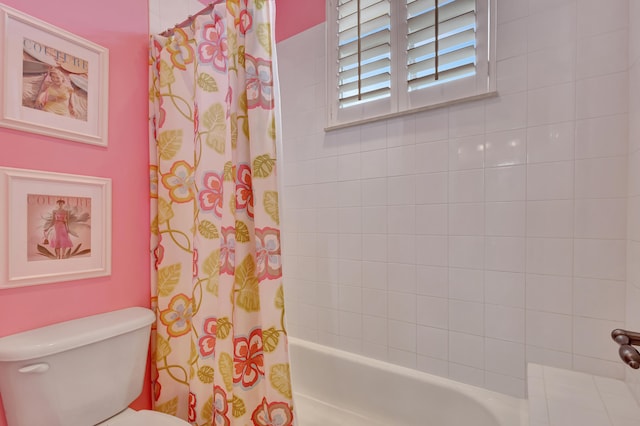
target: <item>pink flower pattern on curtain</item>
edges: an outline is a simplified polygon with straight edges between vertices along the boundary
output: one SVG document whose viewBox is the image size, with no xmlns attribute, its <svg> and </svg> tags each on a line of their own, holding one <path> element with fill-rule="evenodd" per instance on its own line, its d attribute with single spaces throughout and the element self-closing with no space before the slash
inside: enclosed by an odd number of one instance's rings
<svg viewBox="0 0 640 426">
<path fill-rule="evenodd" d="M 273 26 L 274 0 L 228 0 L 214 8 L 210 15 L 197 17 L 189 28 L 176 29 L 172 37 L 152 36 L 150 43 L 150 138 L 152 303 L 157 315 L 152 341 L 154 409 L 180 417 L 195 425 L 226 425 L 295 426 L 284 313 L 275 146 L 276 130 L 273 67 Z"/>
</svg>

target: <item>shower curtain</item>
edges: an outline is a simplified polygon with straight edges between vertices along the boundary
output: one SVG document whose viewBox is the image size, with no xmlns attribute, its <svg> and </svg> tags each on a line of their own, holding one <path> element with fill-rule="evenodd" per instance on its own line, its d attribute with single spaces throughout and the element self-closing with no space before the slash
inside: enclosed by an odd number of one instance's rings
<svg viewBox="0 0 640 426">
<path fill-rule="evenodd" d="M 196 17 L 190 27 L 176 29 L 171 37 L 153 36 L 150 41 L 150 136 L 152 305 L 158 317 L 152 333 L 152 370 L 154 409 L 180 417 L 195 425 L 294 425 L 283 295 L 276 165 L 276 92 L 274 84 L 274 0 L 228 0 L 205 15 Z"/>
</svg>

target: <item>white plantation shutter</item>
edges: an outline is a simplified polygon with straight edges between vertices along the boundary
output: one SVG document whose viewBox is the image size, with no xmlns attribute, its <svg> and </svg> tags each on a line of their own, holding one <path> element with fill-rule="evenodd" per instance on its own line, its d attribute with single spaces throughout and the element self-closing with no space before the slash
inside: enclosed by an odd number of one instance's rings
<svg viewBox="0 0 640 426">
<path fill-rule="evenodd" d="M 496 0 L 329 0 L 328 13 L 328 129 L 431 107 L 444 103 L 487 95 L 495 92 L 495 63 L 494 56 L 495 32 L 492 18 Z"/>
<path fill-rule="evenodd" d="M 475 74 L 476 54 L 476 23 L 475 0 L 416 0 L 407 0 L 407 79 L 409 91 L 418 90 L 422 88 Z"/>
<path fill-rule="evenodd" d="M 391 23 L 390 4 L 389 0 L 338 0 L 338 74 L 339 102 L 341 107 L 352 105 L 359 102 L 389 97 L 391 92 Z"/>
</svg>

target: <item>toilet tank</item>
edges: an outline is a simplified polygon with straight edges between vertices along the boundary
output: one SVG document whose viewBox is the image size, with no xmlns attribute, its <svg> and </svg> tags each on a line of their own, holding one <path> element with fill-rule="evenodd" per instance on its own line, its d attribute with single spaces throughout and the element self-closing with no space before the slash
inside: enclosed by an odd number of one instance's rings
<svg viewBox="0 0 640 426">
<path fill-rule="evenodd" d="M 134 307 L 56 324 L 0 338 L 0 392 L 9 426 L 87 426 L 94 425 L 116 414 L 126 408 L 142 391 L 149 344 L 150 326 L 155 319 L 154 313 L 147 308 Z"/>
</svg>

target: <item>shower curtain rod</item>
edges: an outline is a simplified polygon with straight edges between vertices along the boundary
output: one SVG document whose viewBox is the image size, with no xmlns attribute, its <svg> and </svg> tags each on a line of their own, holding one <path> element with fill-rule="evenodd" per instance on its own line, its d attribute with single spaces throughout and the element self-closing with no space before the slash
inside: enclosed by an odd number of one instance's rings
<svg viewBox="0 0 640 426">
<path fill-rule="evenodd" d="M 209 14 L 217 4 L 224 3 L 226 0 L 215 0 L 210 3 L 203 9 L 193 15 L 188 16 L 188 18 L 181 22 L 166 30 L 160 34 L 165 37 L 169 37 L 173 35 L 176 28 L 183 28 L 190 25 L 197 17 L 202 15 Z"/>
</svg>

